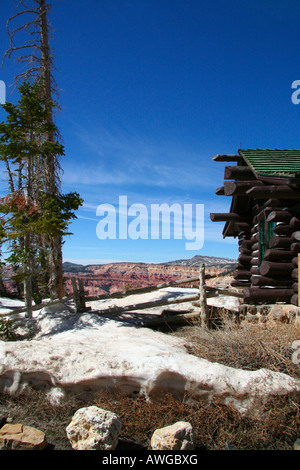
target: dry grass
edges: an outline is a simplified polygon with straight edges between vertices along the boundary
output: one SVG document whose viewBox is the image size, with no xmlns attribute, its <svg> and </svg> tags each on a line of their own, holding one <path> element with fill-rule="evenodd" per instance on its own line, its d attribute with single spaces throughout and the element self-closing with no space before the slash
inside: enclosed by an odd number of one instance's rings
<svg viewBox="0 0 300 470">
<path fill-rule="evenodd" d="M 63 406 L 56 406 L 51 404 L 43 392 L 34 390 L 29 392 L 14 396 L 0 394 L 0 415 L 7 417 L 11 423 L 21 423 L 28 426 L 33 426 L 46 433 L 48 443 L 50 448 L 65 450 L 72 450 L 66 435 L 65 429 L 71 420 L 77 409 L 84 405 L 75 397 L 71 397 L 63 403 Z"/>
<path fill-rule="evenodd" d="M 230 448 L 242 450 L 284 450 L 291 449 L 300 432 L 300 402 L 290 397 L 280 397 L 272 398 L 265 406 L 264 420 L 247 417 L 243 417 L 235 410 L 217 401 L 210 403 L 201 402 L 190 405 L 183 401 L 179 401 L 170 395 L 165 396 L 161 402 L 151 403 L 146 401 L 143 397 L 133 398 L 109 394 L 102 392 L 96 400 L 96 405 L 117 413 L 123 423 L 122 439 L 133 442 L 138 443 L 145 448 L 150 448 L 150 442 L 153 432 L 157 429 L 179 421 L 185 421 L 190 422 L 194 429 L 196 436 L 196 449 L 201 450 L 220 450 Z"/>
<path fill-rule="evenodd" d="M 48 450 L 72 450 L 67 438 L 65 430 L 76 410 L 83 406 L 95 405 L 116 413 L 122 419 L 122 429 L 117 450 L 127 449 L 132 450 L 150 449 L 150 442 L 153 432 L 158 428 L 172 424 L 178 421 L 187 421 L 191 423 L 196 435 L 196 450 L 221 450 L 231 448 L 238 450 L 289 450 L 300 434 L 300 400 L 290 397 L 280 397 L 272 398 L 265 406 L 265 414 L 263 420 L 247 417 L 243 417 L 235 410 L 217 401 L 210 403 L 201 402 L 191 405 L 177 400 L 170 395 L 165 396 L 161 402 L 151 403 L 146 401 L 144 397 L 130 397 L 115 393 L 103 391 L 95 396 L 89 403 L 82 403 L 78 397 L 71 397 L 61 406 L 50 405 L 42 392 L 33 391 L 29 393 L 14 397 L 0 396 L 0 416 L 3 412 L 11 418 L 14 423 L 20 422 L 37 428 L 45 432 L 49 445 Z"/>
<path fill-rule="evenodd" d="M 115 391 L 115 393 L 103 391 L 95 396 L 88 402 L 82 402 L 79 397 L 71 397 L 61 406 L 50 405 L 42 392 L 33 391 L 16 397 L 0 396 L 0 414 L 8 416 L 14 422 L 20 422 L 37 427 L 45 432 L 50 444 L 55 450 L 71 448 L 66 436 L 65 430 L 76 410 L 82 406 L 95 405 L 113 411 L 121 418 L 123 424 L 118 449 L 149 449 L 151 436 L 156 429 L 181 420 L 191 422 L 197 436 L 196 449 L 217 450 L 227 448 L 257 450 L 280 450 L 291 449 L 294 443 L 300 436 L 300 397 L 272 397 L 264 406 L 264 419 L 260 420 L 253 416 L 242 417 L 236 410 L 217 401 L 212 403 L 200 402 L 192 405 L 183 400 L 176 399 L 170 395 L 164 396 L 160 402 L 150 403 L 142 396 L 132 397 L 125 396 Z M 286 324 L 276 326 L 252 324 L 237 325 L 232 321 L 226 320 L 223 327 L 212 330 L 203 329 L 196 323 L 170 333 L 185 338 L 191 345 L 191 352 L 198 356 L 237 368 L 253 370 L 265 367 L 274 371 L 280 371 L 300 379 L 300 367 L 292 362 L 292 342 L 300 338 L 300 328 Z"/>
<path fill-rule="evenodd" d="M 244 322 L 240 325 L 229 319 L 224 319 L 222 328 L 212 329 L 204 329 L 196 322 L 173 333 L 174 335 L 182 337 L 191 343 L 193 354 L 213 362 L 218 362 L 225 365 L 248 370 L 256 370 L 262 368 L 267 368 L 273 371 L 286 373 L 300 380 L 300 365 L 293 364 L 292 357 L 293 352 L 292 345 L 293 341 L 300 339 L 300 326 L 298 325 L 280 323 L 275 326 L 267 323 L 263 324 L 253 324 Z"/>
</svg>

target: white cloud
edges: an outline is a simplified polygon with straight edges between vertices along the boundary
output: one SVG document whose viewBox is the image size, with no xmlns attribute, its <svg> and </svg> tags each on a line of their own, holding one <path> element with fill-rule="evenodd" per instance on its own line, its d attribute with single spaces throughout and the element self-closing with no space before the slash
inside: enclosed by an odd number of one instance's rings
<svg viewBox="0 0 300 470">
<path fill-rule="evenodd" d="M 77 264 L 88 265 L 92 265 L 107 264 L 121 262 L 115 259 L 109 259 L 85 258 L 81 258 L 67 257 L 63 259 L 63 262 L 69 262 Z"/>
<path fill-rule="evenodd" d="M 96 186 L 107 185 L 144 185 L 148 186 L 185 188 L 196 187 L 215 188 L 215 176 L 211 170 L 211 160 L 209 156 L 202 156 L 194 149 L 190 149 L 176 143 L 167 141 L 158 142 L 137 134 L 132 131 L 126 131 L 116 128 L 111 131 L 103 128 L 88 129 L 76 124 L 75 130 L 76 137 L 84 151 L 88 156 L 86 160 L 77 158 L 75 162 L 65 163 L 64 180 L 66 184 L 79 184 Z"/>
</svg>

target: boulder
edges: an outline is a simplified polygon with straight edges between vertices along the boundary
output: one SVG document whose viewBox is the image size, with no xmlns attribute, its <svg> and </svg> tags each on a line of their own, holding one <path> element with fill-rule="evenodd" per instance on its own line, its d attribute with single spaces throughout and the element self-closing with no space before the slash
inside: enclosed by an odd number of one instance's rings
<svg viewBox="0 0 300 470">
<path fill-rule="evenodd" d="M 0 450 L 43 450 L 47 446 L 47 442 L 45 434 L 41 431 L 35 428 L 21 424 L 5 424 L 0 430 Z"/>
<path fill-rule="evenodd" d="M 300 450 L 300 439 L 298 439 L 294 442 L 293 449 L 294 450 Z"/>
<path fill-rule="evenodd" d="M 289 312 L 290 308 L 285 306 L 277 305 L 275 305 L 271 308 L 268 319 L 274 322 L 285 323 L 289 323 Z"/>
<path fill-rule="evenodd" d="M 117 446 L 120 432 L 122 424 L 118 416 L 110 411 L 104 410 L 95 406 L 89 406 L 78 410 L 74 415 L 71 422 L 66 429 L 67 436 L 74 450 L 114 450 Z"/>
<path fill-rule="evenodd" d="M 193 429 L 190 423 L 181 421 L 172 425 L 156 430 L 152 436 L 151 441 L 151 450 L 194 450 L 195 437 Z"/>
</svg>

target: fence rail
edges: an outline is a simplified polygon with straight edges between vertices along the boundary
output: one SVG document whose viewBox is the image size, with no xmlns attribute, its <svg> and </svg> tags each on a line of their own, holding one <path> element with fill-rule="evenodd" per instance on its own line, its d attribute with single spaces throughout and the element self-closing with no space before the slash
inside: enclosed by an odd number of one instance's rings
<svg viewBox="0 0 300 470">
<path fill-rule="evenodd" d="M 163 299 L 137 303 L 129 305 L 108 307 L 103 309 L 93 310 L 93 313 L 100 315 L 130 312 L 164 306 L 168 307 L 172 305 L 190 302 L 194 306 L 199 307 L 199 311 L 197 315 L 201 320 L 201 324 L 206 325 L 208 322 L 208 312 L 207 299 L 213 297 L 220 295 L 232 296 L 242 298 L 242 294 L 235 290 L 210 287 L 206 285 L 206 280 L 219 277 L 220 274 L 213 275 L 209 274 L 205 274 L 205 266 L 203 263 L 200 267 L 198 276 L 168 282 L 136 289 L 130 289 L 109 294 L 105 294 L 94 296 L 87 296 L 84 290 L 83 279 L 78 278 L 78 285 L 75 277 L 71 278 L 73 293 L 61 299 L 52 300 L 32 307 L 31 311 L 37 311 L 44 307 L 53 305 L 73 299 L 74 301 L 75 312 L 84 312 L 91 311 L 93 307 L 85 305 L 88 303 L 101 300 L 121 299 L 133 295 L 148 293 L 170 287 L 176 287 L 186 284 L 198 285 L 199 293 L 187 296 L 188 295 L 181 296 L 175 299 Z M 168 319 L 168 323 L 175 323 L 180 320 L 195 317 L 195 313 L 180 314 L 176 312 L 175 316 Z M 0 317 L 10 316 L 28 312 L 27 308 L 20 308 L 6 313 L 2 313 Z M 154 324 L 162 320 L 154 319 L 148 323 Z M 224 272 L 223 276 L 228 273 Z"/>
<path fill-rule="evenodd" d="M 51 306 L 61 302 L 65 302 L 72 299 L 73 298 L 73 294 L 69 294 L 71 295 L 66 296 L 61 299 L 57 299 L 45 302 L 35 305 L 30 308 L 30 311 L 36 311 L 41 309 L 44 307 Z M 28 312 L 28 308 L 23 307 L 21 308 L 12 310 L 0 314 L 0 318 L 3 317 L 15 315 Z"/>
<path fill-rule="evenodd" d="M 201 318 L 201 323 L 208 324 L 208 312 L 207 299 L 213 297 L 220 295 L 232 296 L 242 298 L 242 294 L 235 290 L 229 289 L 222 289 L 210 287 L 206 285 L 206 280 L 219 277 L 220 274 L 213 275 L 209 274 L 205 274 L 205 266 L 203 263 L 200 267 L 198 276 L 168 282 L 136 289 L 130 289 L 110 294 L 104 294 L 96 296 L 86 296 L 84 291 L 82 278 L 78 280 L 79 285 L 77 289 L 76 278 L 72 278 L 72 283 L 74 295 L 75 306 L 76 312 L 85 311 L 92 307 L 87 307 L 86 303 L 102 300 L 107 300 L 124 298 L 133 295 L 148 293 L 170 287 L 177 287 L 181 285 L 198 283 L 197 286 L 199 290 L 198 294 L 187 296 L 181 296 L 175 299 L 163 299 L 151 301 L 132 304 L 131 305 L 107 307 L 103 309 L 92 311 L 99 315 L 114 314 L 118 313 L 133 312 L 158 307 L 184 303 L 191 303 L 200 309 L 197 315 Z M 195 317 L 195 313 L 180 314 L 178 311 L 176 316 L 162 320 L 171 323 L 175 323 L 180 320 Z M 146 324 L 156 324 L 162 321 L 158 319 L 153 319 Z"/>
</svg>

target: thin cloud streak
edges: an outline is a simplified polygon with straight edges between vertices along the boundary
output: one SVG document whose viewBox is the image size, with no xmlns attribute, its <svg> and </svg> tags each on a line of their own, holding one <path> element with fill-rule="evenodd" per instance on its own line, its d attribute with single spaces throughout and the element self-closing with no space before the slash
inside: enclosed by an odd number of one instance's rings
<svg viewBox="0 0 300 470">
<path fill-rule="evenodd" d="M 106 129 L 86 129 L 78 124 L 75 131 L 77 139 L 89 156 L 85 163 L 79 163 L 65 166 L 64 177 L 65 184 L 91 185 L 95 186 L 108 185 L 142 185 L 154 187 L 170 187 L 187 188 L 200 186 L 208 188 L 215 186 L 215 179 L 211 174 L 209 166 L 209 156 L 203 158 L 193 149 L 179 148 L 175 142 L 154 142 L 138 135 L 118 130 L 110 131 Z M 202 164 L 207 160 L 207 165 Z M 195 175 L 199 175 L 198 179 Z"/>
</svg>

